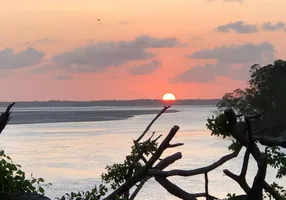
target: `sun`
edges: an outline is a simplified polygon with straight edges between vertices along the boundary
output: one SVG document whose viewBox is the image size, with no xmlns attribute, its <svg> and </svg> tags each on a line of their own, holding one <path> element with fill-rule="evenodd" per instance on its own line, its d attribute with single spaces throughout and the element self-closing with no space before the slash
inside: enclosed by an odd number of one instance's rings
<svg viewBox="0 0 286 200">
<path fill-rule="evenodd" d="M 176 98 L 174 94 L 171 93 L 167 93 L 163 95 L 162 100 L 167 101 L 172 101 L 176 100 Z"/>
</svg>

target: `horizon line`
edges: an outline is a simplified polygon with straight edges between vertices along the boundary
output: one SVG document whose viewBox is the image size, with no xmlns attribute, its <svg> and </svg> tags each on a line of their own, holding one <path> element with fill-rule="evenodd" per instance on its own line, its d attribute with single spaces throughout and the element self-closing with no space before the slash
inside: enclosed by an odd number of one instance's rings
<svg viewBox="0 0 286 200">
<path fill-rule="evenodd" d="M 111 101 L 143 101 L 141 100 L 150 101 L 164 101 L 161 99 L 130 99 L 126 100 L 122 99 L 117 100 L 115 99 L 111 99 L 109 100 L 34 100 L 26 101 L 28 100 L 11 101 L 0 101 L 0 103 L 10 103 L 15 102 L 15 103 L 32 102 L 94 102 Z M 199 98 L 196 98 L 192 99 L 177 99 L 173 101 L 179 101 L 196 100 L 206 101 L 211 100 L 219 100 L 222 98 L 209 98 L 211 99 L 205 98 L 207 99 Z"/>
</svg>

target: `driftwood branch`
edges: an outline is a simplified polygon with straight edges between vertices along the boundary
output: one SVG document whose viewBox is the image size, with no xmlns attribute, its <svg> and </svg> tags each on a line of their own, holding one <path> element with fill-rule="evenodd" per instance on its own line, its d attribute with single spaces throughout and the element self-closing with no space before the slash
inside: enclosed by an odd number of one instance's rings
<svg viewBox="0 0 286 200">
<path fill-rule="evenodd" d="M 155 180 L 171 194 L 172 194 L 177 197 L 182 199 L 195 200 L 196 200 L 196 197 L 194 195 L 187 192 L 180 188 L 176 185 L 169 181 L 167 178 L 155 176 Z"/>
<path fill-rule="evenodd" d="M 165 158 L 160 161 L 155 167 L 155 168 L 160 169 L 164 169 L 175 162 L 176 161 L 182 158 L 182 154 L 179 152 L 176 153 Z M 129 200 L 133 200 L 142 188 L 149 178 L 151 178 L 151 176 L 147 177 L 145 179 L 141 180 L 140 184 L 137 186 L 135 190 L 130 197 Z"/>
<path fill-rule="evenodd" d="M 149 176 L 148 173 L 148 171 L 160 157 L 164 151 L 169 145 L 170 142 L 173 138 L 179 129 L 179 126 L 174 126 L 170 131 L 169 133 L 162 142 L 159 146 L 155 153 L 154 153 L 148 161 L 145 166 L 144 166 L 140 169 L 128 180 L 118 188 L 105 198 L 106 199 L 115 199 L 116 195 L 121 196 L 127 191 L 128 191 L 137 183 Z M 163 161 L 162 159 L 161 163 Z"/>
<path fill-rule="evenodd" d="M 176 152 L 178 153 L 175 153 L 161 160 L 155 167 L 155 169 L 159 169 L 160 170 L 164 169 L 175 162 L 176 161 L 182 158 L 182 154 L 180 152 Z"/>
<path fill-rule="evenodd" d="M 224 156 L 214 163 L 208 166 L 196 169 L 190 170 L 177 170 L 163 171 L 156 169 L 150 169 L 149 171 L 149 175 L 154 175 L 162 177 L 177 176 L 190 176 L 202 174 L 207 173 L 215 169 L 223 164 L 228 161 L 236 157 L 239 153 L 241 149 L 241 147 L 239 147 L 239 148 L 230 154 Z"/>
</svg>

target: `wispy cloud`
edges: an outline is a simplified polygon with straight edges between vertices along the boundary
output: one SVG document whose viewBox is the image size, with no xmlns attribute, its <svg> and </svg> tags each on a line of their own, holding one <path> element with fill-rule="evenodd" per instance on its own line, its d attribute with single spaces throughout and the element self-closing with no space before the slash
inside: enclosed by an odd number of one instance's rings
<svg viewBox="0 0 286 200">
<path fill-rule="evenodd" d="M 26 42 L 25 45 L 27 46 L 31 46 L 41 44 L 52 43 L 56 42 L 56 40 L 48 38 L 47 36 L 46 38 L 44 38 L 30 42 Z"/>
<path fill-rule="evenodd" d="M 270 31 L 285 30 L 286 32 L 286 24 L 284 22 L 280 21 L 278 22 L 266 22 L 261 25 L 261 28 L 266 31 Z"/>
<path fill-rule="evenodd" d="M 143 60 L 151 58 L 155 56 L 155 54 L 147 51 L 151 48 L 170 48 L 179 47 L 182 45 L 178 39 L 174 37 L 157 38 L 146 35 L 142 35 L 137 37 L 133 40 L 127 41 L 111 42 L 113 41 L 106 42 L 102 42 L 94 43 L 92 42 L 81 47 L 57 54 L 58 55 L 53 56 L 52 61 L 62 68 L 71 71 L 79 71 L 86 72 L 90 71 L 95 72 L 102 72 L 107 68 L 113 66 L 119 66 L 127 63 L 131 61 Z"/>
<path fill-rule="evenodd" d="M 283 21 L 274 22 L 270 22 L 270 21 L 262 23 L 261 25 L 249 24 L 247 24 L 243 21 L 235 21 L 237 22 L 232 22 L 227 24 L 221 25 L 215 28 L 214 30 L 223 33 L 227 33 L 232 31 L 237 33 L 242 34 L 256 33 L 260 31 L 261 30 L 266 31 L 270 31 L 274 32 L 275 31 L 284 30 L 286 33 L 286 23 L 282 22 Z"/>
<path fill-rule="evenodd" d="M 6 49 L 0 50 L 0 69 L 12 69 L 25 67 L 30 66 L 32 66 L 39 63 L 44 57 L 45 55 L 44 53 L 33 48 L 28 48 L 24 50 L 17 53 L 14 53 L 13 49 L 7 48 Z"/>
<path fill-rule="evenodd" d="M 170 79 L 170 83 L 189 82 L 207 82 L 215 80 L 219 76 L 227 76 L 233 79 L 240 80 L 247 80 L 249 77 L 249 67 L 255 63 L 260 64 L 267 64 L 273 62 L 275 59 L 275 48 L 270 42 L 264 42 L 259 44 L 247 43 L 240 45 L 223 46 L 210 49 L 203 49 L 192 54 L 187 56 L 188 58 L 193 59 L 211 59 L 216 60 L 215 64 L 200 65 L 192 67 L 175 77 Z"/>
<path fill-rule="evenodd" d="M 150 62 L 145 64 L 140 65 L 136 65 L 129 69 L 129 72 L 133 75 L 147 75 L 151 74 L 156 70 L 162 66 L 162 63 L 161 62 L 157 60 L 154 60 Z"/>
<path fill-rule="evenodd" d="M 203 49 L 192 54 L 189 54 L 185 56 L 189 58 L 192 59 L 214 59 L 224 63 L 242 63 L 255 62 L 257 58 L 262 59 L 260 58 L 265 58 L 268 62 L 268 60 L 273 60 L 275 51 L 274 47 L 271 43 L 267 42 L 265 42 L 258 44 L 250 43 L 246 43 L 242 45 L 235 45 L 225 46 L 225 45 L 211 49 Z"/>
<path fill-rule="evenodd" d="M 215 28 L 215 31 L 222 32 L 227 32 L 234 31 L 234 32 L 242 34 L 255 33 L 259 32 L 259 31 L 256 25 L 252 24 L 245 24 L 245 22 L 243 21 L 235 21 L 237 22 L 232 22 L 227 24 L 221 25 Z"/>
</svg>

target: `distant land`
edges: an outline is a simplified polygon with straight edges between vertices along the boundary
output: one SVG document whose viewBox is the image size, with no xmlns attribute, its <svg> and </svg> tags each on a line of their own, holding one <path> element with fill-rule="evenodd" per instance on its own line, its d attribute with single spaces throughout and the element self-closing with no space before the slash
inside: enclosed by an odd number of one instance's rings
<svg viewBox="0 0 286 200">
<path fill-rule="evenodd" d="M 16 102 L 16 106 L 19 107 L 80 107 L 101 106 L 161 106 L 168 103 L 161 101 L 163 100 L 155 99 L 139 99 L 135 100 L 111 100 L 89 101 L 60 101 L 56 100 L 46 101 L 36 101 L 26 102 L 20 101 L 22 102 Z M 171 105 L 215 105 L 218 103 L 219 99 L 183 99 L 179 100 L 174 101 Z M 0 102 L 0 107 L 6 107 L 10 102 Z"/>
</svg>

